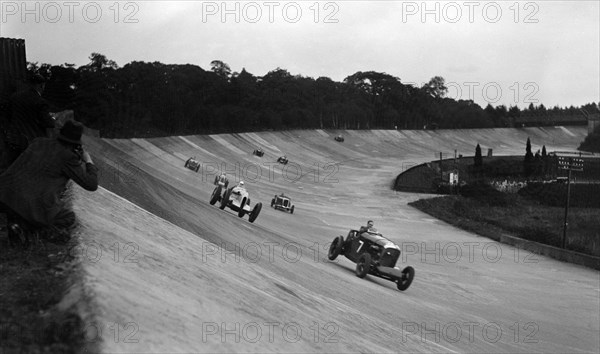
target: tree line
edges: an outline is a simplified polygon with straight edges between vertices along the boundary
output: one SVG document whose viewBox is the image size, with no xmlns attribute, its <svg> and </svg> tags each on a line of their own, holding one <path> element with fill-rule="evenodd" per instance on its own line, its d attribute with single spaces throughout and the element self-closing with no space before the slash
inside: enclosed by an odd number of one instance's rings
<svg viewBox="0 0 600 354">
<path fill-rule="evenodd" d="M 89 64 L 78 67 L 71 64 L 56 65 L 28 63 L 28 71 L 40 73 L 48 79 L 44 96 L 56 110 L 73 109 L 77 119 L 91 128 L 100 130 L 101 136 L 117 138 L 240 132 L 270 130 L 301 129 L 435 129 L 508 127 L 515 117 L 539 112 L 540 106 L 521 110 L 517 107 L 493 106 L 482 108 L 471 100 L 456 100 L 446 97 L 448 90 L 442 77 L 436 76 L 421 87 L 405 84 L 398 77 L 375 71 L 357 72 L 338 82 L 326 77 L 314 78 L 291 74 L 285 69 L 277 68 L 262 76 L 255 76 L 245 70 L 233 73 L 228 64 L 218 60 L 212 61 L 210 71 L 192 64 L 176 65 L 135 61 L 120 67 L 100 53 L 91 53 Z M 554 108 L 561 114 L 574 114 L 579 108 Z M 596 102 L 585 106 L 597 109 Z"/>
</svg>

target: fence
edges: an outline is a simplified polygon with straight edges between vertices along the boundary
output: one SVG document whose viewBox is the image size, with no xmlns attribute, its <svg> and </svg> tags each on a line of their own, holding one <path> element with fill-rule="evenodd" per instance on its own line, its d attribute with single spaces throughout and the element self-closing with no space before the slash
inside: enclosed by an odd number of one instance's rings
<svg viewBox="0 0 600 354">
<path fill-rule="evenodd" d="M 21 39 L 0 38 L 0 106 L 4 106 L 7 104 L 9 96 L 23 85 L 26 79 L 26 63 L 25 40 Z"/>
</svg>

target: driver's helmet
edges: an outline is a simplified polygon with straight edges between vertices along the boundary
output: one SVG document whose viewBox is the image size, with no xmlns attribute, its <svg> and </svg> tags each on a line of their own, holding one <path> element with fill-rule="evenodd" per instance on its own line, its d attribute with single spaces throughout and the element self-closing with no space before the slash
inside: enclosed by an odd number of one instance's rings
<svg viewBox="0 0 600 354">
<path fill-rule="evenodd" d="M 244 185 L 244 182 L 242 181 L 240 181 L 238 185 L 241 187 L 245 186 Z"/>
</svg>

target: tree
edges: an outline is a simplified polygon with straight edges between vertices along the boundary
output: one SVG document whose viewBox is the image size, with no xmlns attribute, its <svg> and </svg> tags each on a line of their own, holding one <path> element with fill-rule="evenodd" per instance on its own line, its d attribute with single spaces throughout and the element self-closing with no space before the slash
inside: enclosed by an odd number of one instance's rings
<svg viewBox="0 0 600 354">
<path fill-rule="evenodd" d="M 578 149 L 578 150 L 583 151 L 596 152 L 600 152 L 600 125 L 598 125 L 594 130 L 594 131 L 590 133 L 580 145 Z"/>
<path fill-rule="evenodd" d="M 228 64 L 224 63 L 223 61 L 217 60 L 213 60 L 210 65 L 211 65 L 211 70 L 221 77 L 227 79 L 231 76 L 231 69 Z"/>
<path fill-rule="evenodd" d="M 91 62 L 87 65 L 91 68 L 92 71 L 100 71 L 103 69 L 108 68 L 113 69 L 117 69 L 118 67 L 117 63 L 111 60 L 107 59 L 107 57 L 106 56 L 99 53 L 93 52 L 90 56 L 89 58 Z"/>
<path fill-rule="evenodd" d="M 432 78 L 431 77 L 430 81 L 421 88 L 425 92 L 435 98 L 444 98 L 448 92 L 448 88 L 446 87 L 444 78 L 440 76 L 436 76 Z"/>
<path fill-rule="evenodd" d="M 541 152 L 542 162 L 542 173 L 545 177 L 546 176 L 550 173 L 551 161 L 549 158 L 548 154 L 547 156 L 547 151 L 546 149 L 544 144 Z"/>
<path fill-rule="evenodd" d="M 531 150 L 531 145 L 530 138 L 528 137 L 526 145 L 526 152 L 524 160 L 524 171 L 526 176 L 529 177 L 532 173 L 533 171 L 534 157 Z"/>
<path fill-rule="evenodd" d="M 526 151 L 525 160 L 530 160 L 533 158 L 533 154 L 532 154 L 530 138 L 528 137 L 526 144 Z"/>
<path fill-rule="evenodd" d="M 482 155 L 481 148 L 479 144 L 478 143 L 475 150 L 474 165 L 475 167 L 479 168 L 483 165 L 482 160 Z"/>
<path fill-rule="evenodd" d="M 27 62 L 27 72 L 28 78 L 32 78 L 34 74 L 38 74 L 48 80 L 52 75 L 51 68 L 50 64 L 46 64 L 46 63 L 40 65 L 39 66 L 37 62 Z"/>
<path fill-rule="evenodd" d="M 410 90 L 411 86 L 406 86 L 400 83 L 400 79 L 389 74 L 371 71 L 366 72 L 358 72 L 345 78 L 344 83 L 350 88 L 359 92 L 364 96 L 368 97 L 374 114 L 373 122 L 368 120 L 365 122 L 369 128 L 380 127 L 393 127 L 398 124 L 399 117 L 407 116 L 407 112 L 406 108 L 418 93 Z M 393 114 L 394 110 L 400 114 Z"/>
</svg>

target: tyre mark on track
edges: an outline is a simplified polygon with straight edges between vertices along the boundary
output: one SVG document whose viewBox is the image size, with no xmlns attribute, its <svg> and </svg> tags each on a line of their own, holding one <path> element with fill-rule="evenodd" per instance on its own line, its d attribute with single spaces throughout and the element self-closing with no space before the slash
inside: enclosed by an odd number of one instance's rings
<svg viewBox="0 0 600 354">
<path fill-rule="evenodd" d="M 210 139 L 211 138 L 228 149 L 240 155 L 246 155 L 247 153 L 235 147 L 230 143 L 228 142 L 222 137 L 218 135 L 209 135 Z"/>
</svg>

